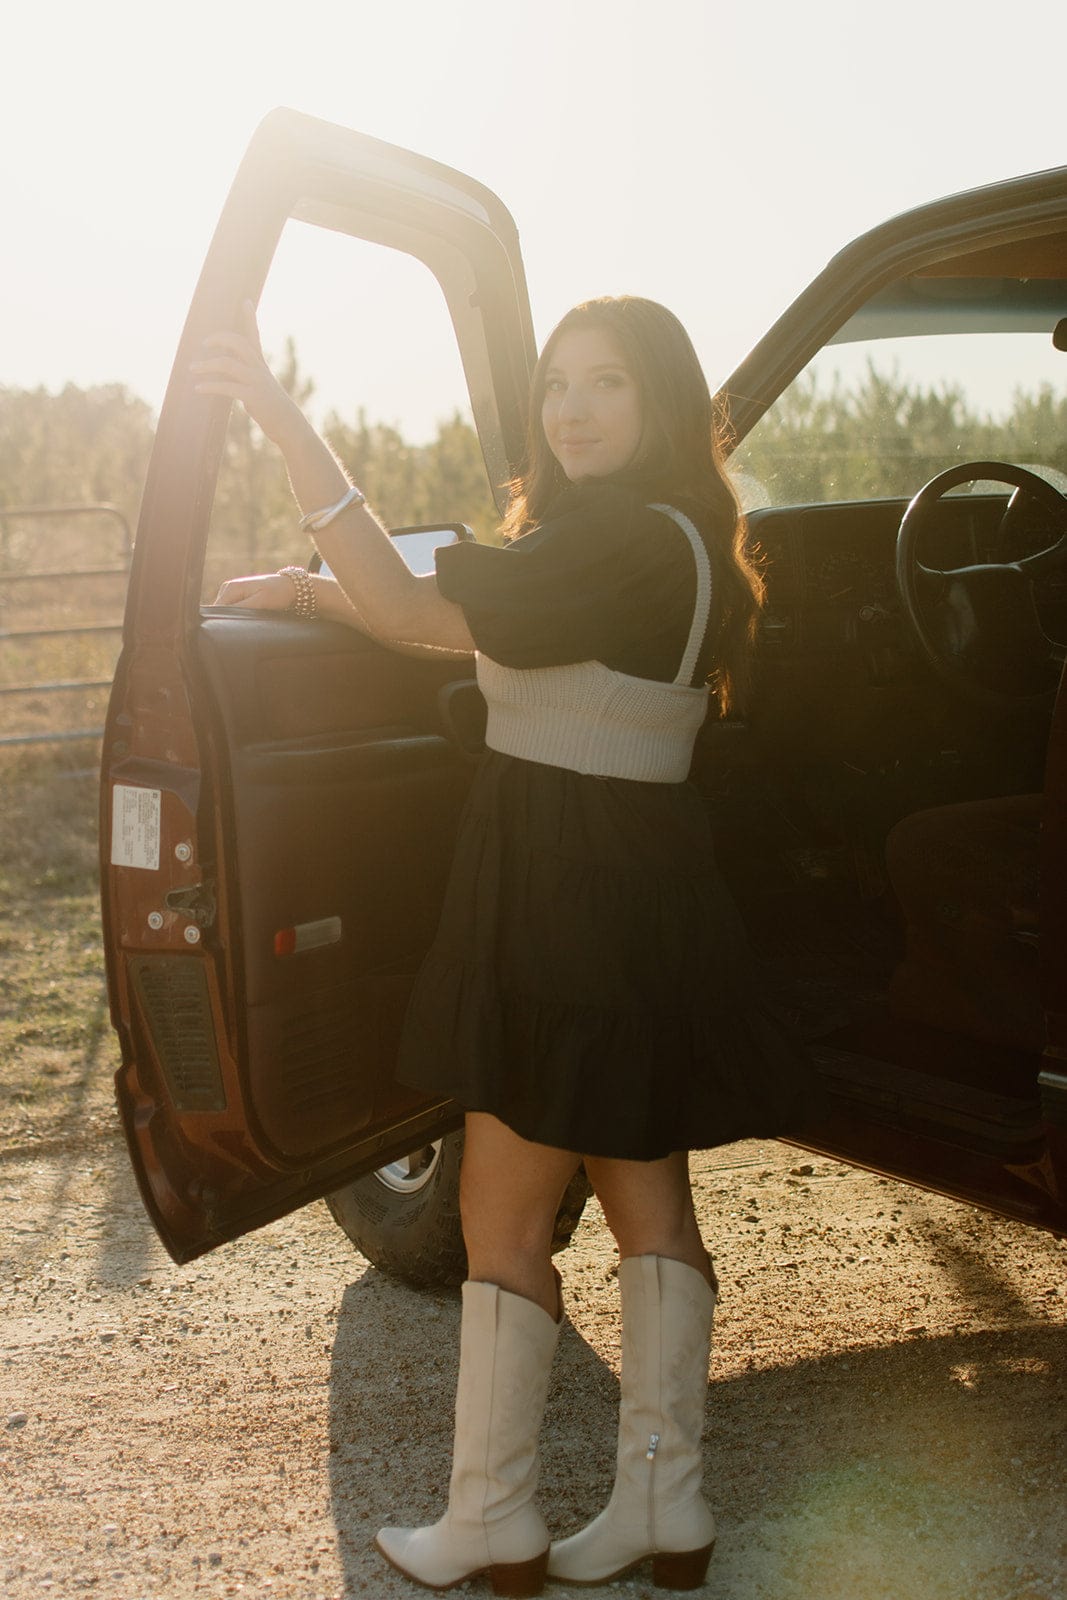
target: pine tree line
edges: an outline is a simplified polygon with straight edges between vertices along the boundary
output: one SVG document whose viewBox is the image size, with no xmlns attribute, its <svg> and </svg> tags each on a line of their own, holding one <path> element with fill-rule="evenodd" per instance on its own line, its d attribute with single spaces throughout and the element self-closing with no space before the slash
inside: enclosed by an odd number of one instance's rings
<svg viewBox="0 0 1067 1600">
<path fill-rule="evenodd" d="M 997 420 L 970 406 L 962 389 L 948 385 L 919 387 L 869 365 L 864 377 L 850 387 L 837 380 L 825 387 L 813 373 L 801 374 L 736 451 L 731 465 L 743 478 L 746 504 L 787 505 L 911 495 L 939 470 L 965 461 L 1004 460 L 1056 469 L 1067 475 L 1067 396 L 1044 384 L 1036 393 L 1015 392 L 1010 413 Z"/>
<path fill-rule="evenodd" d="M 805 503 L 910 493 L 943 466 L 968 459 L 1008 459 L 1067 471 L 1067 397 L 1049 387 L 1015 394 L 1010 414 L 998 419 L 980 414 L 958 388 L 914 385 L 870 367 L 858 384 L 822 386 L 812 375 L 799 378 L 735 453 L 733 464 L 761 503 Z M 0 573 L 40 565 L 37 528 L 3 516 L 4 506 L 93 501 L 115 502 L 133 526 L 155 430 L 149 405 L 118 384 L 82 389 L 70 384 L 60 393 L 0 388 Z M 493 538 L 497 520 L 474 428 L 458 413 L 440 423 L 435 439 L 409 444 L 397 428 L 374 421 L 362 409 L 353 417 L 330 414 L 324 430 L 344 465 L 390 525 L 468 522 L 480 538 Z M 224 573 L 259 571 L 298 557 L 303 547 L 284 467 L 277 452 L 239 408 L 233 408 L 214 508 L 205 591 Z M 290 342 L 281 376 L 289 391 L 304 405 L 312 395 Z"/>
<path fill-rule="evenodd" d="M 5 508 L 30 505 L 104 502 L 115 503 L 134 527 L 155 430 L 149 406 L 118 384 L 81 389 L 69 384 L 59 394 L 0 387 L 0 572 L 78 564 L 70 547 L 83 537 L 84 524 L 48 527 L 52 558 L 42 561 L 42 524 L 4 515 Z M 350 419 L 332 412 L 323 429 L 343 464 L 390 526 L 466 521 L 482 538 L 492 538 L 498 520 L 475 431 L 459 412 L 440 422 L 435 438 L 423 444 L 408 443 L 397 428 L 370 420 L 363 409 Z M 306 548 L 281 456 L 238 406 L 232 408 L 211 521 L 205 594 L 227 573 L 267 570 L 285 560 L 301 559 Z M 291 340 L 278 376 L 302 406 L 312 399 L 313 385 L 301 375 Z"/>
</svg>

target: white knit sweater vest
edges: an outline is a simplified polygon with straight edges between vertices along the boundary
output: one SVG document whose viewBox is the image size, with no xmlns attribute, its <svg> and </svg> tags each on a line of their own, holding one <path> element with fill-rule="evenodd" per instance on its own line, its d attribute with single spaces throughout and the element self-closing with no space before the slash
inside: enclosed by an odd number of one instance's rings
<svg viewBox="0 0 1067 1600">
<path fill-rule="evenodd" d="M 696 735 L 705 717 L 709 695 L 707 687 L 690 687 L 710 615 L 711 575 L 708 553 L 694 524 L 674 507 L 657 503 L 649 508 L 669 516 L 686 534 L 696 560 L 697 594 L 691 630 L 676 679 L 671 683 L 637 677 L 613 670 L 596 660 L 528 670 L 505 667 L 479 652 L 476 658 L 477 679 L 488 706 L 486 743 L 489 749 L 530 761 L 566 768 L 582 774 L 663 783 L 683 782 L 688 776 Z"/>
</svg>

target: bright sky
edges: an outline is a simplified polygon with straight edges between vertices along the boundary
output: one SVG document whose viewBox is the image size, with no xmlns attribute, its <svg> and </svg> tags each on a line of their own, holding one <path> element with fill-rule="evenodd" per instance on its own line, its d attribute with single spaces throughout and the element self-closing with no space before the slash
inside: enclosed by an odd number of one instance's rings
<svg viewBox="0 0 1067 1600">
<path fill-rule="evenodd" d="M 0 262 L 0 384 L 14 387 L 121 381 L 158 408 L 196 275 L 233 173 L 256 123 L 272 106 L 285 104 L 422 152 L 480 178 L 501 196 L 518 222 L 539 338 L 574 300 L 607 291 L 648 294 L 669 304 L 688 325 L 712 380 L 719 381 L 838 246 L 890 214 L 963 187 L 1067 162 L 1063 80 L 1067 12 L 1058 0 L 898 0 L 890 7 L 835 0 L 471 0 L 301 0 L 183 0 L 181 7 L 154 0 L 54 0 L 48 5 L 8 0 L 3 9 L 4 86 L 0 99 L 0 177 L 6 237 Z M 274 352 L 291 331 L 323 401 L 400 423 L 410 437 L 422 437 L 462 399 L 446 340 L 413 338 L 403 310 L 409 277 L 375 277 L 354 296 L 362 313 L 341 353 L 334 331 L 344 308 L 309 281 L 316 269 L 295 246 L 264 303 L 265 343 Z"/>
</svg>

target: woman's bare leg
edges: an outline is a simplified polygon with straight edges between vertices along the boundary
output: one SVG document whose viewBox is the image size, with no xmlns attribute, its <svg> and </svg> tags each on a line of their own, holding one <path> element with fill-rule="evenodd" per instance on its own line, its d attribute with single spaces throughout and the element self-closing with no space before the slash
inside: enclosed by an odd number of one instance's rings
<svg viewBox="0 0 1067 1600">
<path fill-rule="evenodd" d="M 551 1266 L 551 1244 L 555 1219 L 564 1192 L 580 1162 L 577 1154 L 526 1141 L 490 1114 L 468 1112 L 460 1191 L 461 1214 L 468 1259 L 468 1275 L 471 1280 L 491 1283 L 535 1302 L 556 1319 L 559 1315 L 556 1281 Z"/>
<path fill-rule="evenodd" d="M 709 1283 L 713 1282 L 708 1256 L 695 1218 L 686 1154 L 678 1151 L 665 1158 L 649 1162 L 587 1157 L 584 1165 L 622 1257 L 654 1255 L 682 1262 L 698 1270 Z"/>
</svg>

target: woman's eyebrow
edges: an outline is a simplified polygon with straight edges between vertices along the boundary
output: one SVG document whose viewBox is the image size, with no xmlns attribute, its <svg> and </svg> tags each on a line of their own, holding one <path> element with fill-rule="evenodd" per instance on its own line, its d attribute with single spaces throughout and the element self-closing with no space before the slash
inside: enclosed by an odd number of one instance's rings
<svg viewBox="0 0 1067 1600">
<path fill-rule="evenodd" d="M 590 372 L 619 371 L 627 372 L 629 370 L 625 363 L 613 361 L 605 363 L 594 364 L 583 370 Z M 565 372 L 560 367 L 550 366 L 545 373 L 546 378 L 552 376 L 566 376 Z"/>
</svg>

